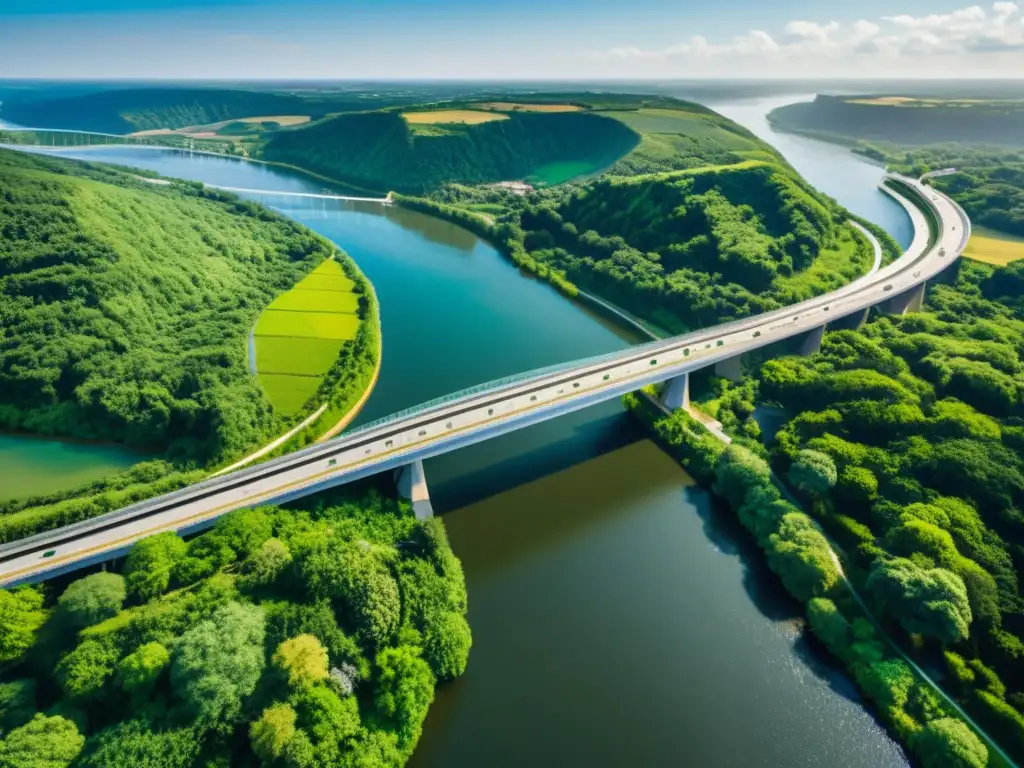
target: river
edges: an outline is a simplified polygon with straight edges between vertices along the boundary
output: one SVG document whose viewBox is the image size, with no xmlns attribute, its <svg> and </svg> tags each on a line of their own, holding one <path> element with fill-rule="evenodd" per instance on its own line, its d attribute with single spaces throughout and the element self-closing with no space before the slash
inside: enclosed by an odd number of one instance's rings
<svg viewBox="0 0 1024 768">
<path fill-rule="evenodd" d="M 465 565 L 474 645 L 466 676 L 439 690 L 412 766 L 690 765 L 870 768 L 907 765 L 903 752 L 863 708 L 852 686 L 802 633 L 799 607 L 785 596 L 742 530 L 677 465 L 640 436 L 618 404 L 610 403 L 426 462 L 435 509 L 444 514 L 453 546 Z M 522 277 L 490 247 L 462 229 L 412 212 L 366 204 L 266 196 L 261 200 L 334 240 L 352 255 L 375 285 L 381 303 L 384 351 L 381 379 L 359 421 L 365 421 L 487 379 L 622 347 L 639 340 L 560 296 L 544 284 Z M 909 229 L 900 212 L 872 189 L 882 170 L 835 146 L 771 136 L 792 164 L 821 189 L 907 240 Z M 183 153 L 104 149 L 79 152 L 84 159 L 129 163 L 176 176 L 241 187 L 319 192 L 323 185 L 267 167 Z M 717 107 L 752 128 L 766 106 L 740 103 Z"/>
</svg>

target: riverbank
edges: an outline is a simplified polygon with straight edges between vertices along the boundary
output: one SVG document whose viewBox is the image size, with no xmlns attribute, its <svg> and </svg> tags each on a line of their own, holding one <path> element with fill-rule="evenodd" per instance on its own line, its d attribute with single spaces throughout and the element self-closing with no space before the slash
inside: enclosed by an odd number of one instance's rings
<svg viewBox="0 0 1024 768">
<path fill-rule="evenodd" d="M 940 760 L 935 765 L 953 764 L 964 752 L 976 756 L 972 766 L 1014 765 L 1001 750 L 990 763 L 986 743 L 999 749 L 983 732 L 981 738 L 962 724 L 965 713 L 946 695 L 938 711 L 928 712 L 923 723 L 914 720 L 922 715 L 906 706 L 908 701 L 938 688 L 891 643 L 846 577 L 837 556 L 815 521 L 793 504 L 765 460 L 741 445 L 726 445 L 698 421 L 681 410 L 667 414 L 643 392 L 627 396 L 627 408 L 666 452 L 685 466 L 733 510 L 766 555 L 767 563 L 790 594 L 806 606 L 809 626 L 821 642 L 843 663 L 888 729 L 921 761 Z M 959 745 L 919 737 L 930 729 L 944 733 L 948 722 L 960 723 Z M 867 645 L 875 646 L 872 655 L 864 652 Z"/>
</svg>

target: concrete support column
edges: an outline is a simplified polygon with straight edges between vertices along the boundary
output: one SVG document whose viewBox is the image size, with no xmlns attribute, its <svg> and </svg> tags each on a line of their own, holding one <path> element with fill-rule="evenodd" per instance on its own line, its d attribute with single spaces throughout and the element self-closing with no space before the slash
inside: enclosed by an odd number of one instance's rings
<svg viewBox="0 0 1024 768">
<path fill-rule="evenodd" d="M 714 372 L 717 376 L 728 379 L 733 382 L 742 380 L 742 370 L 741 363 L 742 353 L 719 361 L 714 364 Z"/>
<path fill-rule="evenodd" d="M 683 373 L 665 382 L 665 387 L 661 399 L 662 404 L 667 408 L 671 410 L 684 409 L 689 407 L 690 400 L 689 385 L 689 373 Z"/>
<path fill-rule="evenodd" d="M 433 516 L 433 511 L 430 499 L 422 461 L 418 460 L 399 468 L 395 471 L 396 483 L 398 494 L 401 498 L 411 501 L 416 520 L 423 520 Z"/>
<path fill-rule="evenodd" d="M 800 353 L 803 356 L 809 356 L 820 352 L 822 343 L 825 326 L 821 325 L 813 329 L 807 333 L 801 342 Z"/>
<path fill-rule="evenodd" d="M 923 307 L 926 289 L 926 283 L 921 283 L 916 287 L 894 297 L 888 301 L 886 309 L 889 314 L 902 315 L 907 313 L 920 311 Z"/>
</svg>

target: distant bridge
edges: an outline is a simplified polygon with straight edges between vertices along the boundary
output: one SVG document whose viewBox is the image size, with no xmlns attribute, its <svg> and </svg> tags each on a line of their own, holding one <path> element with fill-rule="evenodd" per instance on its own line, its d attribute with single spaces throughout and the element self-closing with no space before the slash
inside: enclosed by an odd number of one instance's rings
<svg viewBox="0 0 1024 768">
<path fill-rule="evenodd" d="M 876 304 L 897 315 L 921 308 L 927 281 L 954 262 L 968 242 L 971 224 L 963 210 L 946 196 L 916 180 L 890 175 L 897 188 L 887 190 L 908 210 L 914 225 L 914 240 L 906 252 L 892 264 L 832 292 L 786 308 L 605 355 L 517 375 L 449 395 L 361 427 L 328 442 L 302 449 L 265 463 L 215 477 L 185 488 L 82 522 L 0 546 L 0 584 L 9 585 L 34 581 L 123 555 L 138 539 L 164 531 L 192 532 L 210 526 L 216 518 L 235 509 L 290 500 L 383 472 L 397 472 L 400 493 L 411 499 L 417 518 L 432 515 L 422 460 L 615 398 L 649 384 L 665 383 L 663 401 L 674 409 L 688 404 L 690 373 L 713 366 L 717 374 L 735 379 L 741 375 L 740 360 L 744 353 L 788 338 L 801 337 L 802 353 L 818 351 L 826 325 L 839 320 L 861 322 Z"/>
</svg>

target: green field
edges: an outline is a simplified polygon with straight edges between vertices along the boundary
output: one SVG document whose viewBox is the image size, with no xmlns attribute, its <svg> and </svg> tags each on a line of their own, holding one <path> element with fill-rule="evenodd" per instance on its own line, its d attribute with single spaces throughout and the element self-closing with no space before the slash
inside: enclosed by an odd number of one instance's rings
<svg viewBox="0 0 1024 768">
<path fill-rule="evenodd" d="M 352 290 L 355 284 L 344 273 L 340 263 L 328 259 L 287 292 L 278 296 L 261 315 L 255 328 L 256 366 L 260 382 L 267 396 L 278 411 L 289 415 L 299 411 L 317 391 L 324 376 L 338 358 L 345 343 L 355 338 L 360 322 L 358 315 L 359 298 Z"/>
<path fill-rule="evenodd" d="M 576 177 L 594 173 L 600 170 L 602 166 L 586 161 L 566 161 L 549 163 L 539 167 L 528 176 L 528 180 L 543 186 L 553 185 L 563 183 Z"/>
</svg>

